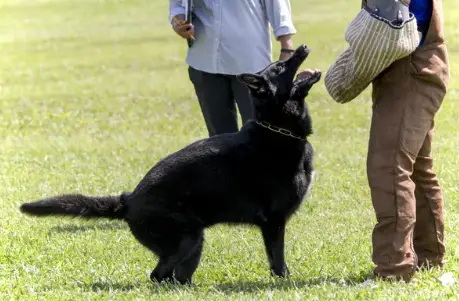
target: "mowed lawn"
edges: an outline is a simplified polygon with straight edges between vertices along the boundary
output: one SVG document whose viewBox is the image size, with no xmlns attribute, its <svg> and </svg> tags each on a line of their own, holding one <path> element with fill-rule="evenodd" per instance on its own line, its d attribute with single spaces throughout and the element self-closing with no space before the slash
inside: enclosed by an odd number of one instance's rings
<svg viewBox="0 0 459 301">
<path fill-rule="evenodd" d="M 311 195 L 287 225 L 286 258 L 293 276 L 289 281 L 270 278 L 260 232 L 254 228 L 219 226 L 208 230 L 201 264 L 194 276 L 195 286 L 187 287 L 151 283 L 148 276 L 158 259 L 134 239 L 124 222 L 57 218 L 39 219 L 21 215 L 17 209 L 21 203 L 61 193 L 77 192 L 94 195 L 112 194 L 132 190 L 145 173 L 160 159 L 207 134 L 184 62 L 186 44 L 172 32 L 167 20 L 168 0 L 111 1 L 81 0 L 1 0 L 0 6 L 0 300 L 356 300 L 444 300 L 457 298 L 458 284 L 444 286 L 437 280 L 443 273 L 438 271 L 418 273 L 411 285 L 376 282 L 370 285 L 361 285 L 371 273 L 371 233 L 375 220 L 366 180 L 365 163 L 371 107 L 368 91 L 348 105 L 338 105 L 329 98 L 322 82 L 316 85 L 307 99 L 313 119 L 315 133 L 311 139 L 316 151 L 315 164 L 317 174 Z M 438 115 L 434 152 L 436 169 L 444 189 L 446 205 L 447 271 L 459 279 L 459 176 L 459 105 L 458 101 L 459 35 L 459 1 L 444 0 L 446 30 L 451 62 L 451 80 L 448 95 Z M 326 70 L 346 45 L 344 39 L 345 28 L 359 10 L 359 0 L 292 0 L 294 19 L 297 28 L 296 43 L 306 43 L 313 51 L 304 66 Z M 278 53 L 278 45 L 274 43 L 275 57 Z"/>
</svg>

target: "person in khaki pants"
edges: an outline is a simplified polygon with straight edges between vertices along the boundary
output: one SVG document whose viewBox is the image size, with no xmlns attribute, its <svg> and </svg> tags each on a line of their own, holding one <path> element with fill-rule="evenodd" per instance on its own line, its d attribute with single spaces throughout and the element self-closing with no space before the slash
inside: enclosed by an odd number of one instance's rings
<svg viewBox="0 0 459 301">
<path fill-rule="evenodd" d="M 327 73 L 325 84 L 330 94 L 337 102 L 344 103 L 353 99 L 371 82 L 373 86 L 372 96 L 373 106 L 367 162 L 367 174 L 377 221 L 372 234 L 373 252 L 372 258 L 375 265 L 374 274 L 384 279 L 402 279 L 408 282 L 418 267 L 443 266 L 445 253 L 444 236 L 444 204 L 441 189 L 433 167 L 431 151 L 435 116 L 441 105 L 446 93 L 449 74 L 447 49 L 444 41 L 442 5 L 442 0 L 405 0 L 401 0 L 406 4 L 417 19 L 417 27 L 421 35 L 421 43 L 415 50 L 387 65 L 373 63 L 386 68 L 367 83 L 357 84 L 360 80 L 354 80 L 364 73 L 360 67 L 366 65 L 359 63 L 358 46 L 353 45 L 352 41 L 348 36 L 356 31 L 347 32 L 347 39 L 351 42 L 348 51 L 341 55 Z M 399 33 L 401 27 L 393 29 Z M 387 58 L 387 55 L 381 54 L 381 58 Z M 364 0 L 363 7 L 367 7 Z M 406 45 L 411 43 L 400 43 Z"/>
<path fill-rule="evenodd" d="M 378 220 L 373 232 L 373 260 L 376 265 L 375 274 L 383 277 L 394 276 L 409 280 L 417 267 L 435 265 L 442 266 L 445 254 L 444 235 L 444 201 L 438 180 L 433 168 L 433 160 L 431 154 L 431 148 L 434 129 L 434 118 L 441 105 L 446 93 L 449 72 L 447 50 L 444 42 L 442 4 L 442 0 L 430 0 L 432 4 L 431 18 L 423 37 L 423 44 L 407 57 L 394 63 L 373 81 L 373 114 L 371 124 L 369 147 L 367 162 L 367 171 L 373 204 Z"/>
</svg>

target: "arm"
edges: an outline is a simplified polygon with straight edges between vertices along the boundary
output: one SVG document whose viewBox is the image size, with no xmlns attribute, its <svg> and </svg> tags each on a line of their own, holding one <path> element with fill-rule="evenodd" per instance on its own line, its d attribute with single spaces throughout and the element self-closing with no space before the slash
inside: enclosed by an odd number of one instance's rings
<svg viewBox="0 0 459 301">
<path fill-rule="evenodd" d="M 286 34 L 288 35 L 283 35 L 277 38 L 280 43 L 281 47 L 280 60 L 285 60 L 289 58 L 292 55 L 293 51 L 293 45 L 292 34 Z M 291 51 L 286 51 L 289 50 Z"/>
<path fill-rule="evenodd" d="M 194 32 L 194 27 L 191 23 L 187 24 L 183 24 L 185 17 L 185 8 L 182 4 L 182 0 L 169 0 L 169 21 L 171 22 L 173 29 L 177 34 L 183 38 L 188 38 L 193 36 Z M 177 19 L 180 23 L 180 24 L 176 22 Z"/>
<path fill-rule="evenodd" d="M 290 0 L 264 0 L 265 7 L 268 20 L 271 25 L 276 40 L 280 42 L 281 49 L 293 49 L 292 35 L 296 33 L 296 30 L 292 22 Z M 281 52 L 280 57 L 281 60 L 286 59 L 291 55 L 291 53 L 285 52 Z"/>
<path fill-rule="evenodd" d="M 175 23 L 173 21 L 173 17 L 176 16 L 183 16 L 183 21 L 184 19 L 185 12 L 185 8 L 186 7 L 182 6 L 182 0 L 169 0 L 169 20 L 171 23 Z"/>
</svg>

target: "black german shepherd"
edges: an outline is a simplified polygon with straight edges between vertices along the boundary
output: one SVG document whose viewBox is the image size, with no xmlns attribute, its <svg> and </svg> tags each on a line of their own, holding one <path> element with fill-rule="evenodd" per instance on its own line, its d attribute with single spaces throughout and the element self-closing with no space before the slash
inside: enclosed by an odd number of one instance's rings
<svg viewBox="0 0 459 301">
<path fill-rule="evenodd" d="M 313 84 L 320 80 L 321 73 L 317 71 L 303 73 L 294 80 L 295 75 L 310 51 L 303 44 L 294 53 L 290 59 L 273 63 L 257 74 L 239 74 L 238 79 L 247 85 L 253 98 L 255 111 L 254 119 L 246 123 L 239 132 L 220 135 L 198 141 L 168 156 L 157 163 L 132 192 L 116 196 L 91 197 L 80 195 L 63 195 L 23 204 L 20 208 L 22 212 L 37 216 L 56 215 L 80 216 L 86 218 L 103 218 L 120 219 L 126 221 L 136 239 L 160 258 L 150 277 L 154 281 L 173 280 L 183 283 L 189 283 L 200 261 L 204 238 L 203 229 L 219 223 L 239 223 L 255 225 L 261 229 L 272 274 L 282 277 L 290 275 L 284 259 L 284 234 L 287 221 L 300 205 L 312 180 L 313 166 L 313 150 L 306 137 L 312 133 L 311 119 L 304 100 Z"/>
</svg>

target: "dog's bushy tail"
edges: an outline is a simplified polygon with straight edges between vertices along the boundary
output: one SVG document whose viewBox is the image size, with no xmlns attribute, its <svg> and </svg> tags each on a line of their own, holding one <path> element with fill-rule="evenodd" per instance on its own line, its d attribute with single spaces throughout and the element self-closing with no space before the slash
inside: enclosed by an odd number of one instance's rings
<svg viewBox="0 0 459 301">
<path fill-rule="evenodd" d="M 63 215 L 88 218 L 98 218 L 123 219 L 126 211 L 125 194 L 118 196 L 108 196 L 92 197 L 75 194 L 70 195 L 62 195 L 37 201 L 35 202 L 22 204 L 20 208 L 21 212 L 36 216 Z"/>
</svg>

